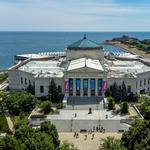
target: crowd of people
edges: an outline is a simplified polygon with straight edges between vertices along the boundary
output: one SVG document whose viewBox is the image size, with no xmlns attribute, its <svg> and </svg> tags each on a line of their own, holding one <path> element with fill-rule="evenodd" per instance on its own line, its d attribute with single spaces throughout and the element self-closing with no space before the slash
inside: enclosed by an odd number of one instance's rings
<svg viewBox="0 0 150 150">
<path fill-rule="evenodd" d="M 105 133 L 105 129 L 106 130 L 103 126 L 100 125 L 96 127 L 94 125 L 92 129 L 87 131 L 85 128 L 84 130 L 82 129 L 81 128 L 80 133 L 83 133 L 83 130 L 85 134 L 86 132 L 85 137 L 85 141 L 87 139 L 88 135 L 92 135 L 91 138 L 93 140 L 95 136 L 94 132 L 95 133 L 96 132 Z M 74 132 L 74 138 L 79 138 L 79 132 Z"/>
</svg>

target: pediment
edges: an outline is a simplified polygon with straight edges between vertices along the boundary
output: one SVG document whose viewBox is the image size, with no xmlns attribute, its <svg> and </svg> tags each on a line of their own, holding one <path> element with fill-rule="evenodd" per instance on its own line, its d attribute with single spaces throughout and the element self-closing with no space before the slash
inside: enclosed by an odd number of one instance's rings
<svg viewBox="0 0 150 150">
<path fill-rule="evenodd" d="M 83 67 L 81 68 L 80 68 L 68 71 L 66 72 L 81 72 L 79 73 L 83 72 L 86 73 L 87 72 L 91 72 L 89 73 L 93 72 L 97 72 L 96 73 L 100 72 L 104 72 L 96 69 L 95 69 L 87 67 Z"/>
</svg>

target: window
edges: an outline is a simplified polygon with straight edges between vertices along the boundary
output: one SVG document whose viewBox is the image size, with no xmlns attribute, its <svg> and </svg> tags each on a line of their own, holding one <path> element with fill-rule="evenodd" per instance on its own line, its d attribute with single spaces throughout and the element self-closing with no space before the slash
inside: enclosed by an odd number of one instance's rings
<svg viewBox="0 0 150 150">
<path fill-rule="evenodd" d="M 138 82 L 136 80 L 136 88 L 138 88 Z"/>
<path fill-rule="evenodd" d="M 69 96 L 73 96 L 73 79 L 69 79 Z"/>
<path fill-rule="evenodd" d="M 80 88 L 81 86 L 80 79 L 76 79 L 76 96 L 80 96 Z"/>
<path fill-rule="evenodd" d="M 83 96 L 88 96 L 88 79 L 84 79 L 83 82 Z"/>
<path fill-rule="evenodd" d="M 102 96 L 102 79 L 98 79 L 98 96 Z M 112 86 L 111 87 L 112 89 Z"/>
<path fill-rule="evenodd" d="M 144 79 L 144 85 L 146 85 L 146 79 Z"/>
<path fill-rule="evenodd" d="M 140 80 L 140 87 L 142 87 L 142 80 Z"/>
<path fill-rule="evenodd" d="M 35 82 L 34 80 L 33 85 L 35 88 Z"/>
<path fill-rule="evenodd" d="M 21 84 L 23 84 L 23 78 L 21 76 Z"/>
<path fill-rule="evenodd" d="M 148 84 L 150 84 L 150 78 L 148 78 Z"/>
<path fill-rule="evenodd" d="M 27 85 L 27 79 L 25 77 L 25 85 Z"/>
<path fill-rule="evenodd" d="M 131 87 L 132 86 L 128 85 L 127 92 L 130 93 L 131 93 Z"/>
<path fill-rule="evenodd" d="M 61 93 L 62 93 L 62 89 L 61 85 L 58 85 L 58 92 Z"/>
<path fill-rule="evenodd" d="M 91 96 L 95 96 L 95 79 L 91 79 L 90 84 L 91 92 Z"/>
<path fill-rule="evenodd" d="M 44 86 L 40 86 L 40 93 L 44 93 Z"/>
</svg>

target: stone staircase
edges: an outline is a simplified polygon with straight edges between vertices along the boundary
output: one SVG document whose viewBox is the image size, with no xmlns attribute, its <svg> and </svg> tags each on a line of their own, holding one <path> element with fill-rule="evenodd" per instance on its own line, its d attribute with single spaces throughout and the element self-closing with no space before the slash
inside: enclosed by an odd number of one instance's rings
<svg viewBox="0 0 150 150">
<path fill-rule="evenodd" d="M 91 108 L 95 110 L 102 109 L 103 109 L 104 105 L 103 107 L 103 97 L 97 97 L 99 96 L 95 97 L 77 97 L 71 96 L 73 97 L 69 97 L 68 96 L 67 101 L 66 109 L 70 109 L 85 110 Z"/>
</svg>

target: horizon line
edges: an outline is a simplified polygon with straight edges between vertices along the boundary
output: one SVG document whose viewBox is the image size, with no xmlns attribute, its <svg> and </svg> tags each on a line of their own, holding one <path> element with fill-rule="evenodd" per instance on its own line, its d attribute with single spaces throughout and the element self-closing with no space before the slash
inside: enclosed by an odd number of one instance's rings
<svg viewBox="0 0 150 150">
<path fill-rule="evenodd" d="M 49 31 L 35 30 L 36 31 L 32 30 L 34 31 L 30 30 L 11 30 L 1 31 L 0 29 L 0 32 L 85 32 L 83 33 L 88 32 L 86 33 L 91 32 L 150 32 L 150 31 L 51 31 L 47 30 Z"/>
</svg>

